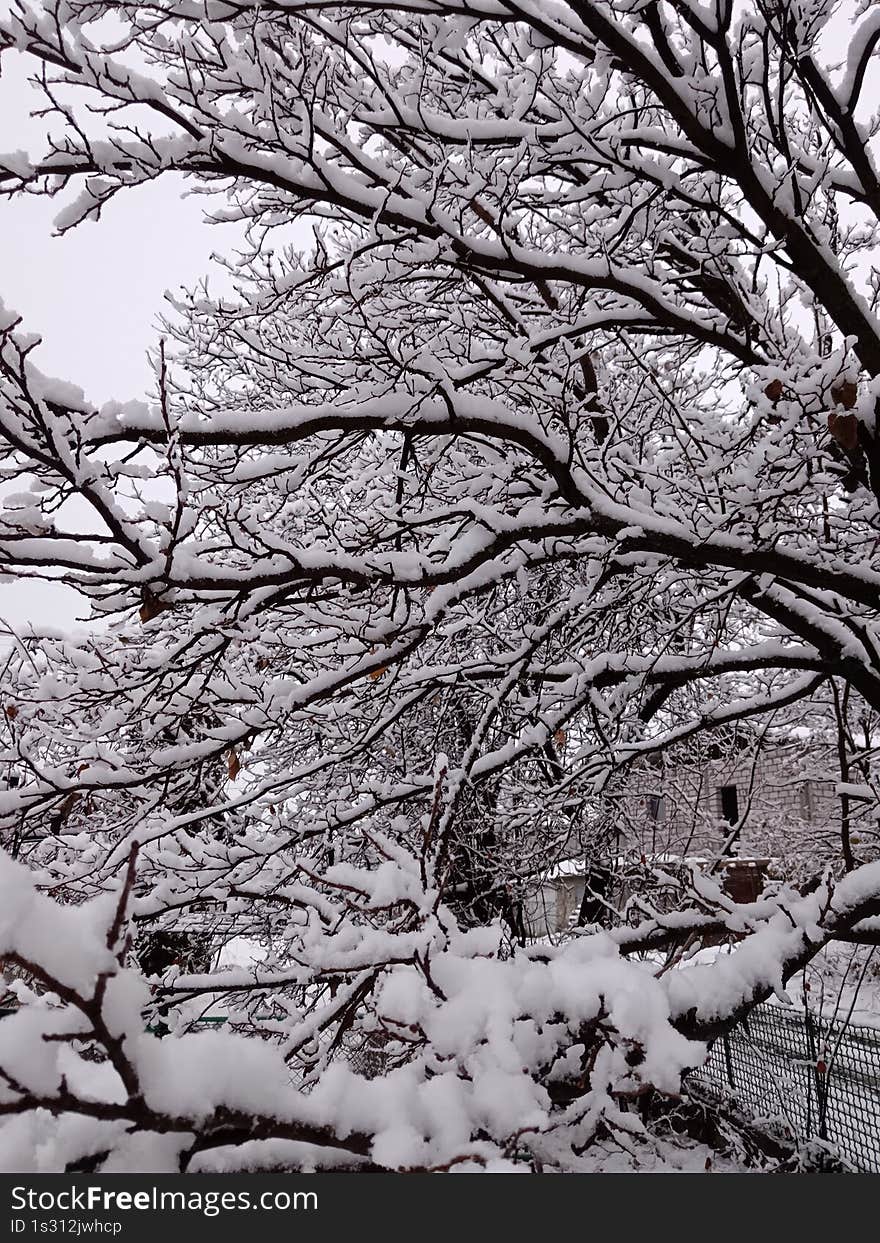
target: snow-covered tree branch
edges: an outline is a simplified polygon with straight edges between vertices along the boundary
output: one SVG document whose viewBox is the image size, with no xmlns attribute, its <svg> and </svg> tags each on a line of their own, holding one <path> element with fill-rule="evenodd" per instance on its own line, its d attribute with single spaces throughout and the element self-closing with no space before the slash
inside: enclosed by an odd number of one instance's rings
<svg viewBox="0 0 880 1243">
<path fill-rule="evenodd" d="M 211 280 L 172 301 L 155 353 L 156 391 L 103 406 L 40 371 L 38 341 L 11 310 L 0 316 L 0 559 L 3 575 L 65 582 L 92 612 L 80 633 L 20 635 L 3 659 L 0 955 L 12 972 L 17 1009 L 0 1026 L 0 1153 L 38 1148 L 50 1166 L 188 1168 L 331 1164 L 407 1169 L 502 1163 L 525 1151 L 536 1168 L 575 1168 L 592 1144 L 649 1144 L 646 1098 L 676 1094 L 710 1041 L 783 983 L 832 937 L 876 936 L 880 880 L 872 850 L 818 858 L 812 888 L 778 884 L 754 904 L 733 903 L 713 872 L 653 876 L 663 899 L 637 916 L 608 902 L 607 926 L 553 946 L 526 945 L 522 902 L 555 861 L 578 854 L 600 864 L 625 850 L 600 811 L 613 780 L 646 757 L 820 703 L 880 709 L 880 386 L 878 121 L 868 102 L 880 37 L 877 12 L 852 5 L 847 63 L 834 65 L 819 36 L 841 10 L 832 0 L 605 0 L 376 3 L 21 0 L 0 22 L 0 54 L 30 64 L 46 133 L 43 150 L 0 153 L 0 194 L 56 196 L 64 232 L 155 178 L 183 176 L 234 240 Z M 138 968 L 143 938 L 224 929 L 263 946 L 254 967 Z M 741 942 L 719 962 L 682 969 L 678 950 L 721 935 Z M 380 1049 L 385 1074 L 370 1079 L 345 1061 L 356 1048 Z M 220 1007 L 224 1031 L 197 1030 Z"/>
</svg>

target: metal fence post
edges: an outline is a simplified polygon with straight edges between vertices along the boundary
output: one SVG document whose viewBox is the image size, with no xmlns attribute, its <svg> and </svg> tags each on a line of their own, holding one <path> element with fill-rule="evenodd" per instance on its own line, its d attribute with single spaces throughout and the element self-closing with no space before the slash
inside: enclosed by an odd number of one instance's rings
<svg viewBox="0 0 880 1243">
<path fill-rule="evenodd" d="M 711 1043 L 705 1065 L 693 1074 L 720 1101 L 735 1091 L 738 1105 L 753 1115 L 758 1125 L 779 1117 L 796 1137 L 805 1140 L 816 1137 L 833 1145 L 851 1168 L 880 1173 L 880 1023 L 877 1029 L 765 1003 L 752 1010 L 748 1021 Z"/>
</svg>

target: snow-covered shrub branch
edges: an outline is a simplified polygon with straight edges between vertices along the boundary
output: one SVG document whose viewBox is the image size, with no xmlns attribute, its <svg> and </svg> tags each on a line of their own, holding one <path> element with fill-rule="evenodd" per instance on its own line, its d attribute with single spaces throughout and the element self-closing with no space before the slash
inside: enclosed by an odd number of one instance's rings
<svg viewBox="0 0 880 1243">
<path fill-rule="evenodd" d="M 613 935 L 594 932 L 555 949 L 501 956 L 498 929 L 459 930 L 447 909 L 423 910 L 410 932 L 385 933 L 397 946 L 385 945 L 367 970 L 370 1030 L 381 1033 L 390 1068 L 372 1080 L 337 1062 L 297 1087 L 290 1073 L 290 1060 L 332 1022 L 342 1032 L 345 1007 L 332 1002 L 297 1029 L 287 1026 L 284 1043 L 224 1032 L 199 1032 L 192 1020 L 162 1040 L 149 1029 L 150 989 L 126 963 L 127 917 L 135 879 L 133 850 L 126 880 L 118 894 L 69 908 L 39 893 L 28 870 L 2 857 L 0 957 L 22 973 L 15 986 L 20 1007 L 0 1025 L 0 1145 L 5 1167 L 36 1146 L 35 1168 L 200 1169 L 207 1153 L 225 1169 L 275 1164 L 388 1169 L 443 1169 L 468 1163 L 500 1168 L 525 1153 L 533 1164 L 577 1168 L 576 1155 L 608 1136 L 633 1149 L 652 1142 L 641 1118 L 626 1105 L 649 1092 L 679 1094 L 682 1074 L 702 1061 L 705 1040 L 725 1031 L 750 1004 L 783 987 L 784 980 L 834 934 L 880 911 L 876 863 L 803 899 L 794 893 L 727 913 L 727 927 L 748 931 L 737 950 L 716 964 L 655 976 L 649 964 L 626 961 Z M 203 991 L 225 996 L 234 1016 L 235 997 L 252 988 L 278 1004 L 290 988 L 294 972 L 233 972 L 177 979 L 173 990 L 193 998 Z M 314 979 L 342 970 L 346 954 L 369 958 L 370 935 L 351 940 L 334 931 L 335 952 L 313 953 Z"/>
</svg>

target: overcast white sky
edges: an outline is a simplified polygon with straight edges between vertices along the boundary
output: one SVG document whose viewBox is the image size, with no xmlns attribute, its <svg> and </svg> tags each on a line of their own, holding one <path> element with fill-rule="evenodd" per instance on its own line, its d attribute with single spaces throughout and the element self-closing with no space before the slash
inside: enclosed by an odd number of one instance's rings
<svg viewBox="0 0 880 1243">
<path fill-rule="evenodd" d="M 144 352 L 155 339 L 153 328 L 167 289 L 190 285 L 210 268 L 210 254 L 234 239 L 226 230 L 203 224 L 205 198 L 183 197 L 184 181 L 169 177 L 127 193 L 109 204 L 99 223 L 88 221 L 61 237 L 53 235 L 53 221 L 62 203 L 30 195 L 0 201 L 0 299 L 24 315 L 27 328 L 45 336 L 38 360 L 41 369 L 81 385 L 96 402 L 141 395 L 150 379 Z M 11 53 L 3 58 L 0 82 L 0 151 L 21 149 L 33 151 L 43 146 L 44 123 L 28 116 L 42 98 L 27 82 L 25 59 Z"/>
<path fill-rule="evenodd" d="M 94 402 L 144 396 L 152 381 L 145 353 L 156 340 L 155 326 L 166 290 L 191 285 L 211 268 L 211 251 L 229 249 L 234 241 L 231 231 L 203 224 L 204 198 L 183 197 L 184 182 L 169 178 L 126 194 L 109 205 L 100 223 L 87 222 L 61 237 L 53 236 L 53 220 L 62 203 L 32 196 L 0 200 L 0 301 L 22 315 L 24 330 L 40 334 L 45 340 L 33 358 L 42 371 L 79 385 Z M 40 100 L 27 82 L 21 58 L 4 58 L 0 90 L 0 151 L 32 149 L 43 128 L 27 114 Z M 30 620 L 64 626 L 73 621 L 77 611 L 75 598 L 59 586 L 33 582 L 0 587 L 0 617 L 19 627 Z"/>
</svg>

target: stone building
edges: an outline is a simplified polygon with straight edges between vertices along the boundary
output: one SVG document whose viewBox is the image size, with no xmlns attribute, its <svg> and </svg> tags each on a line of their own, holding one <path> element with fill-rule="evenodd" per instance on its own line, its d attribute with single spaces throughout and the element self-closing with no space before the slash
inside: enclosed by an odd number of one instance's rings
<svg viewBox="0 0 880 1243">
<path fill-rule="evenodd" d="M 839 836 L 840 800 L 837 790 L 839 774 L 836 752 L 831 746 L 790 739 L 689 764 L 667 759 L 655 764 L 644 762 L 633 765 L 609 796 L 615 802 L 621 833 L 621 845 L 646 855 L 669 854 L 786 854 L 799 847 L 812 849 Z"/>
<path fill-rule="evenodd" d="M 841 810 L 838 758 L 834 745 L 792 737 L 757 745 L 748 738 L 739 746 L 693 758 L 687 754 L 646 758 L 627 767 L 606 790 L 605 799 L 615 838 L 609 854 L 617 862 L 645 859 L 668 867 L 684 863 L 717 861 L 731 891 L 738 900 L 747 900 L 749 888 L 769 865 L 790 877 L 816 870 L 817 862 L 840 857 Z M 569 858 L 552 867 L 527 905 L 525 918 L 531 935 L 540 936 L 562 931 L 578 919 L 584 895 L 586 864 L 582 858 Z M 857 830 L 860 804 L 856 796 L 851 811 Z M 622 896 L 619 883 L 613 899 L 618 906 Z M 724 862 L 728 856 L 738 861 L 736 866 Z"/>
</svg>

